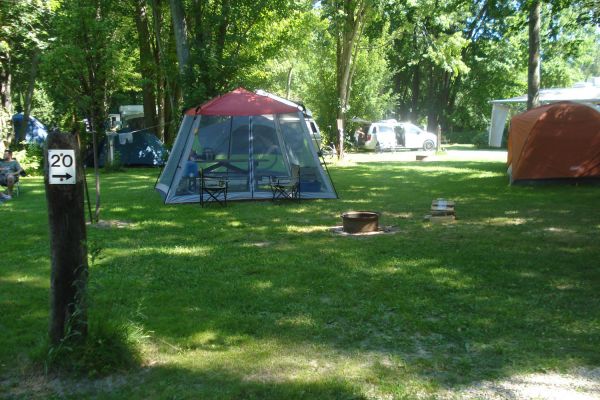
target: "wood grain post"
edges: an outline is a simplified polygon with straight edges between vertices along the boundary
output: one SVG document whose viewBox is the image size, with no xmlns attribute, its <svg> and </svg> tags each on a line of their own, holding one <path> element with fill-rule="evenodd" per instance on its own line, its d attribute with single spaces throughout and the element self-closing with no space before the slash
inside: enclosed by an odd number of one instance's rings
<svg viewBox="0 0 600 400">
<path fill-rule="evenodd" d="M 45 152 L 45 184 L 48 212 L 51 255 L 51 279 L 49 335 L 52 344 L 59 344 L 64 338 L 84 338 L 87 334 L 87 313 L 85 297 L 88 273 L 86 230 L 84 208 L 83 168 L 76 136 L 55 132 L 48 136 Z M 49 150 L 74 150 L 75 179 L 73 183 L 66 184 L 51 182 L 50 175 L 54 168 L 62 161 L 57 154 L 49 159 Z"/>
</svg>

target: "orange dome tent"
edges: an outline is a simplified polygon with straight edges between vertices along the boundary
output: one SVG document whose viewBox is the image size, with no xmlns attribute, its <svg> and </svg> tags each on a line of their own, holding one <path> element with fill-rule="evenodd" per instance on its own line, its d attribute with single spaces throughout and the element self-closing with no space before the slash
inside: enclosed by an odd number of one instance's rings
<svg viewBox="0 0 600 400">
<path fill-rule="evenodd" d="M 600 112 L 588 106 L 570 102 L 560 102 L 539 107 L 515 116 L 511 120 L 508 141 L 508 161 L 511 183 L 525 183 L 529 181 L 573 179 L 582 180 L 600 179 Z"/>
</svg>

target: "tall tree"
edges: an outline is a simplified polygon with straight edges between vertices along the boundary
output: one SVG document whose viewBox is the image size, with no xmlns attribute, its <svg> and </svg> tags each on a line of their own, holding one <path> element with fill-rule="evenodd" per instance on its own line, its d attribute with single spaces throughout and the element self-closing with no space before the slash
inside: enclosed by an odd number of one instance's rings
<svg viewBox="0 0 600 400">
<path fill-rule="evenodd" d="M 135 21 L 137 30 L 139 47 L 140 61 L 140 70 L 142 78 L 143 110 L 144 108 L 144 123 L 147 128 L 156 128 L 157 122 L 157 105 L 155 92 L 156 70 L 155 58 L 151 47 L 152 37 L 151 39 L 148 23 L 148 16 L 146 0 L 134 0 L 135 12 Z"/>
<path fill-rule="evenodd" d="M 111 0 L 63 0 L 55 11 L 52 23 L 54 40 L 43 58 L 43 66 L 45 79 L 52 82 L 51 94 L 58 106 L 63 113 L 72 115 L 66 128 L 71 129 L 74 123 L 85 118 L 92 135 L 92 144 L 94 160 L 96 199 L 94 218 L 97 222 L 100 214 L 100 177 L 98 167 L 98 136 L 104 135 L 104 122 L 106 118 L 109 98 L 128 73 L 130 66 L 124 63 L 124 49 L 127 45 L 121 26 L 124 26 L 122 15 Z"/>
<path fill-rule="evenodd" d="M 332 0 L 327 2 L 323 2 L 323 6 L 326 10 L 336 42 L 336 87 L 338 95 L 337 120 L 338 136 L 337 143 L 339 159 L 344 157 L 344 128 L 352 85 L 352 80 L 355 69 L 355 61 L 361 37 L 363 33 L 368 14 L 373 8 L 372 0 Z"/>
<path fill-rule="evenodd" d="M 44 22 L 47 17 L 47 2 L 40 0 L 24 0 L 16 3 L 0 2 L 0 27 L 2 33 L 0 40 L 0 112 L 0 138 L 8 144 L 14 140 L 24 139 L 25 132 L 30 111 L 40 54 L 45 45 L 47 29 Z M 15 92 L 21 99 L 21 105 L 24 110 L 25 117 L 17 132 L 12 133 L 11 122 Z"/>
<path fill-rule="evenodd" d="M 173 29 L 175 37 L 179 72 L 181 77 L 184 77 L 188 68 L 189 57 L 188 32 L 185 15 L 185 11 L 182 0 L 170 0 L 170 6 L 172 19 Z"/>
<path fill-rule="evenodd" d="M 161 0 L 152 0 L 152 16 L 154 31 L 154 39 L 155 45 L 153 54 L 156 67 L 156 88 L 157 122 L 157 130 L 159 138 L 164 142 L 167 142 L 165 134 L 166 130 L 165 123 L 165 98 L 167 82 L 163 64 L 164 60 L 162 41 L 161 26 L 163 21 L 162 16 L 162 4 Z"/>
</svg>

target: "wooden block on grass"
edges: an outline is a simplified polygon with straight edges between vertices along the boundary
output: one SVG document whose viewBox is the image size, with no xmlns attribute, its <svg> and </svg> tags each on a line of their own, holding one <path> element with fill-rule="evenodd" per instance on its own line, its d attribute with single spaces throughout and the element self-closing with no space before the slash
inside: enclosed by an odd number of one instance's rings
<svg viewBox="0 0 600 400">
<path fill-rule="evenodd" d="M 453 215 L 438 216 L 434 215 L 426 215 L 424 218 L 425 221 L 433 223 L 447 223 L 454 222 L 455 220 L 455 216 Z"/>
</svg>

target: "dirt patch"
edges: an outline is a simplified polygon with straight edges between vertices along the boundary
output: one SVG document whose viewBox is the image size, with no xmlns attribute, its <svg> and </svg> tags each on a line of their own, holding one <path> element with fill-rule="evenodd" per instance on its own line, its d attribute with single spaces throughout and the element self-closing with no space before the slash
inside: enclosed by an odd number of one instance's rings
<svg viewBox="0 0 600 400">
<path fill-rule="evenodd" d="M 499 400 L 600 400 L 600 368 L 590 369 L 580 368 L 565 374 L 555 373 L 516 375 L 502 380 L 490 381 L 485 381 L 458 391 L 449 391 L 441 398 L 446 399 L 474 400 L 476 399 Z"/>
<path fill-rule="evenodd" d="M 118 220 L 100 220 L 97 224 L 93 224 L 87 223 L 87 225 L 98 228 L 103 229 L 117 228 L 120 229 L 128 227 L 133 224 L 131 222 Z"/>
<path fill-rule="evenodd" d="M 394 234 L 400 232 L 396 227 L 392 226 L 380 226 L 377 231 L 369 232 L 349 233 L 344 231 L 342 226 L 337 226 L 330 228 L 331 232 L 337 235 L 358 237 L 367 236 L 379 235 L 388 234 Z"/>
</svg>

